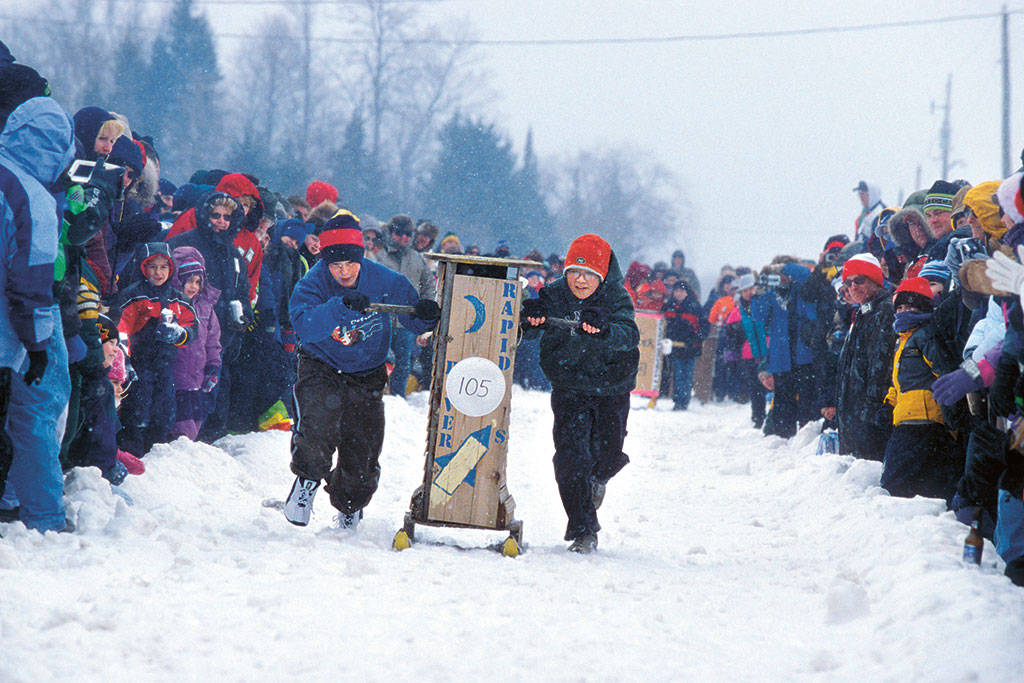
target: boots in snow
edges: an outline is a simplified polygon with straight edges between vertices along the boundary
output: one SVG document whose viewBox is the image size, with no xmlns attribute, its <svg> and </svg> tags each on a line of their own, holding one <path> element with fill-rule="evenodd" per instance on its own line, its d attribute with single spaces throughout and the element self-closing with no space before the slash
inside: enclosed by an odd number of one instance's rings
<svg viewBox="0 0 1024 683">
<path fill-rule="evenodd" d="M 320 483 L 319 481 L 296 477 L 295 481 L 283 508 L 284 515 L 289 522 L 298 526 L 307 526 L 311 516 L 313 501 Z"/>
<path fill-rule="evenodd" d="M 595 478 L 592 482 L 592 500 L 595 510 L 601 507 L 606 491 L 606 484 L 598 481 Z"/>
<path fill-rule="evenodd" d="M 568 551 L 583 554 L 589 554 L 596 550 L 598 543 L 597 533 L 586 533 L 576 538 L 568 548 Z"/>
<path fill-rule="evenodd" d="M 335 527 L 344 530 L 355 530 L 363 516 L 362 510 L 351 513 L 339 512 L 335 519 Z"/>
</svg>

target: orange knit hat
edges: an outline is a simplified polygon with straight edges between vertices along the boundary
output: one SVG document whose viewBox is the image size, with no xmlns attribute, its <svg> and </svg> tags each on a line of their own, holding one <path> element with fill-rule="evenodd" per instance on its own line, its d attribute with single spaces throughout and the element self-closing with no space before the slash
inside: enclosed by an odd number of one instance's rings
<svg viewBox="0 0 1024 683">
<path fill-rule="evenodd" d="M 564 269 L 579 269 L 591 272 L 598 275 L 602 281 L 607 277 L 609 266 L 611 251 L 610 245 L 600 236 L 593 234 L 585 234 L 575 239 L 570 246 L 565 260 Z"/>
</svg>

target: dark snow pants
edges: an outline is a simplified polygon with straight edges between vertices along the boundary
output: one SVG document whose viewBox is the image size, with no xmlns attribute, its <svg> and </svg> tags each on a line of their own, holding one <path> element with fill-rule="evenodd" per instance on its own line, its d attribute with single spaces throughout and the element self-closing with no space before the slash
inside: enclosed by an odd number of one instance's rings
<svg viewBox="0 0 1024 683">
<path fill-rule="evenodd" d="M 840 421 L 839 429 L 840 453 L 845 454 L 851 454 L 858 458 L 877 461 L 883 460 L 892 428 L 890 424 L 880 426 L 851 419 Z"/>
<path fill-rule="evenodd" d="M 341 372 L 301 350 L 297 355 L 297 368 L 294 394 L 296 409 L 292 430 L 291 448 L 293 473 L 307 479 L 327 481 L 326 490 L 334 507 L 342 512 L 353 513 L 365 507 L 377 489 L 380 473 L 379 458 L 383 444 L 385 414 L 382 396 L 387 380 L 386 366 L 382 365 L 364 377 Z M 332 471 L 332 460 L 336 450 L 338 454 L 337 466 Z"/>
<path fill-rule="evenodd" d="M 158 362 L 151 367 L 136 365 L 138 379 L 132 383 L 120 407 L 121 430 L 117 433 L 117 442 L 120 449 L 140 458 L 146 455 L 154 444 L 165 442 L 175 420 L 175 395 L 173 370 L 169 362 Z"/>
<path fill-rule="evenodd" d="M 78 425 L 68 447 L 68 466 L 73 467 L 96 466 L 106 477 L 113 472 L 117 461 L 117 429 L 118 420 L 112 387 L 109 379 L 105 376 L 82 375 L 81 394 Z M 72 427 L 69 423 L 67 431 L 71 431 Z"/>
<path fill-rule="evenodd" d="M 600 528 L 592 498 L 594 481 L 605 484 L 629 462 L 628 456 L 622 451 L 629 409 L 629 394 L 598 396 L 554 389 L 551 396 L 551 403 L 554 416 L 553 436 L 555 448 L 554 469 L 561 499 L 568 518 L 565 540 L 571 541 L 587 533 L 596 533 Z"/>
<path fill-rule="evenodd" d="M 920 424 L 901 423 L 893 429 L 885 453 L 880 485 L 893 496 L 902 497 L 920 496 L 945 499 L 949 504 L 956 489 L 957 483 L 963 471 L 963 462 L 960 450 L 944 425 L 936 423 Z"/>
</svg>

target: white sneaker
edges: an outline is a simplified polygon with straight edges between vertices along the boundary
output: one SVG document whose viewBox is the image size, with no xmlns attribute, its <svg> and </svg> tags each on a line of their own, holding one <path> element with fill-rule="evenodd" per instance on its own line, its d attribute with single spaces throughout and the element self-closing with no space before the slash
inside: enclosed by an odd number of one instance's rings
<svg viewBox="0 0 1024 683">
<path fill-rule="evenodd" d="M 296 477 L 295 481 L 283 508 L 283 513 L 287 520 L 293 524 L 300 526 L 307 526 L 311 517 L 313 501 L 320 483 L 319 481 Z"/>
<path fill-rule="evenodd" d="M 334 524 L 336 528 L 346 530 L 355 530 L 363 516 L 362 510 L 352 513 L 339 512 L 334 519 Z"/>
</svg>

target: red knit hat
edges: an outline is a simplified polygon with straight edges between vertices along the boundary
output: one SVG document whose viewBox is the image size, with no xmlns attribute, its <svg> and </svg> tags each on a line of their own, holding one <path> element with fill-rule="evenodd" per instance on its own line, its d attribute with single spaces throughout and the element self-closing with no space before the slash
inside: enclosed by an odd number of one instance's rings
<svg viewBox="0 0 1024 683">
<path fill-rule="evenodd" d="M 598 235 L 592 234 L 585 234 L 575 239 L 570 246 L 565 260 L 564 269 L 578 269 L 588 271 L 598 275 L 602 281 L 606 278 L 609 266 L 611 251 L 610 245 Z"/>
<path fill-rule="evenodd" d="M 869 254 L 858 254 L 849 259 L 843 266 L 842 277 L 843 282 L 852 277 L 859 275 L 864 275 L 880 286 L 884 286 L 884 276 L 880 265 L 877 259 L 873 256 Z"/>
<path fill-rule="evenodd" d="M 330 184 L 320 181 L 311 182 L 306 191 L 306 200 L 311 208 L 315 208 L 325 201 L 336 202 L 338 198 L 338 190 Z"/>
<path fill-rule="evenodd" d="M 911 305 L 922 310 L 932 310 L 934 304 L 933 299 L 933 293 L 929 280 L 921 276 L 908 278 L 901 282 L 895 291 L 893 299 L 894 306 L 905 304 Z"/>
</svg>

